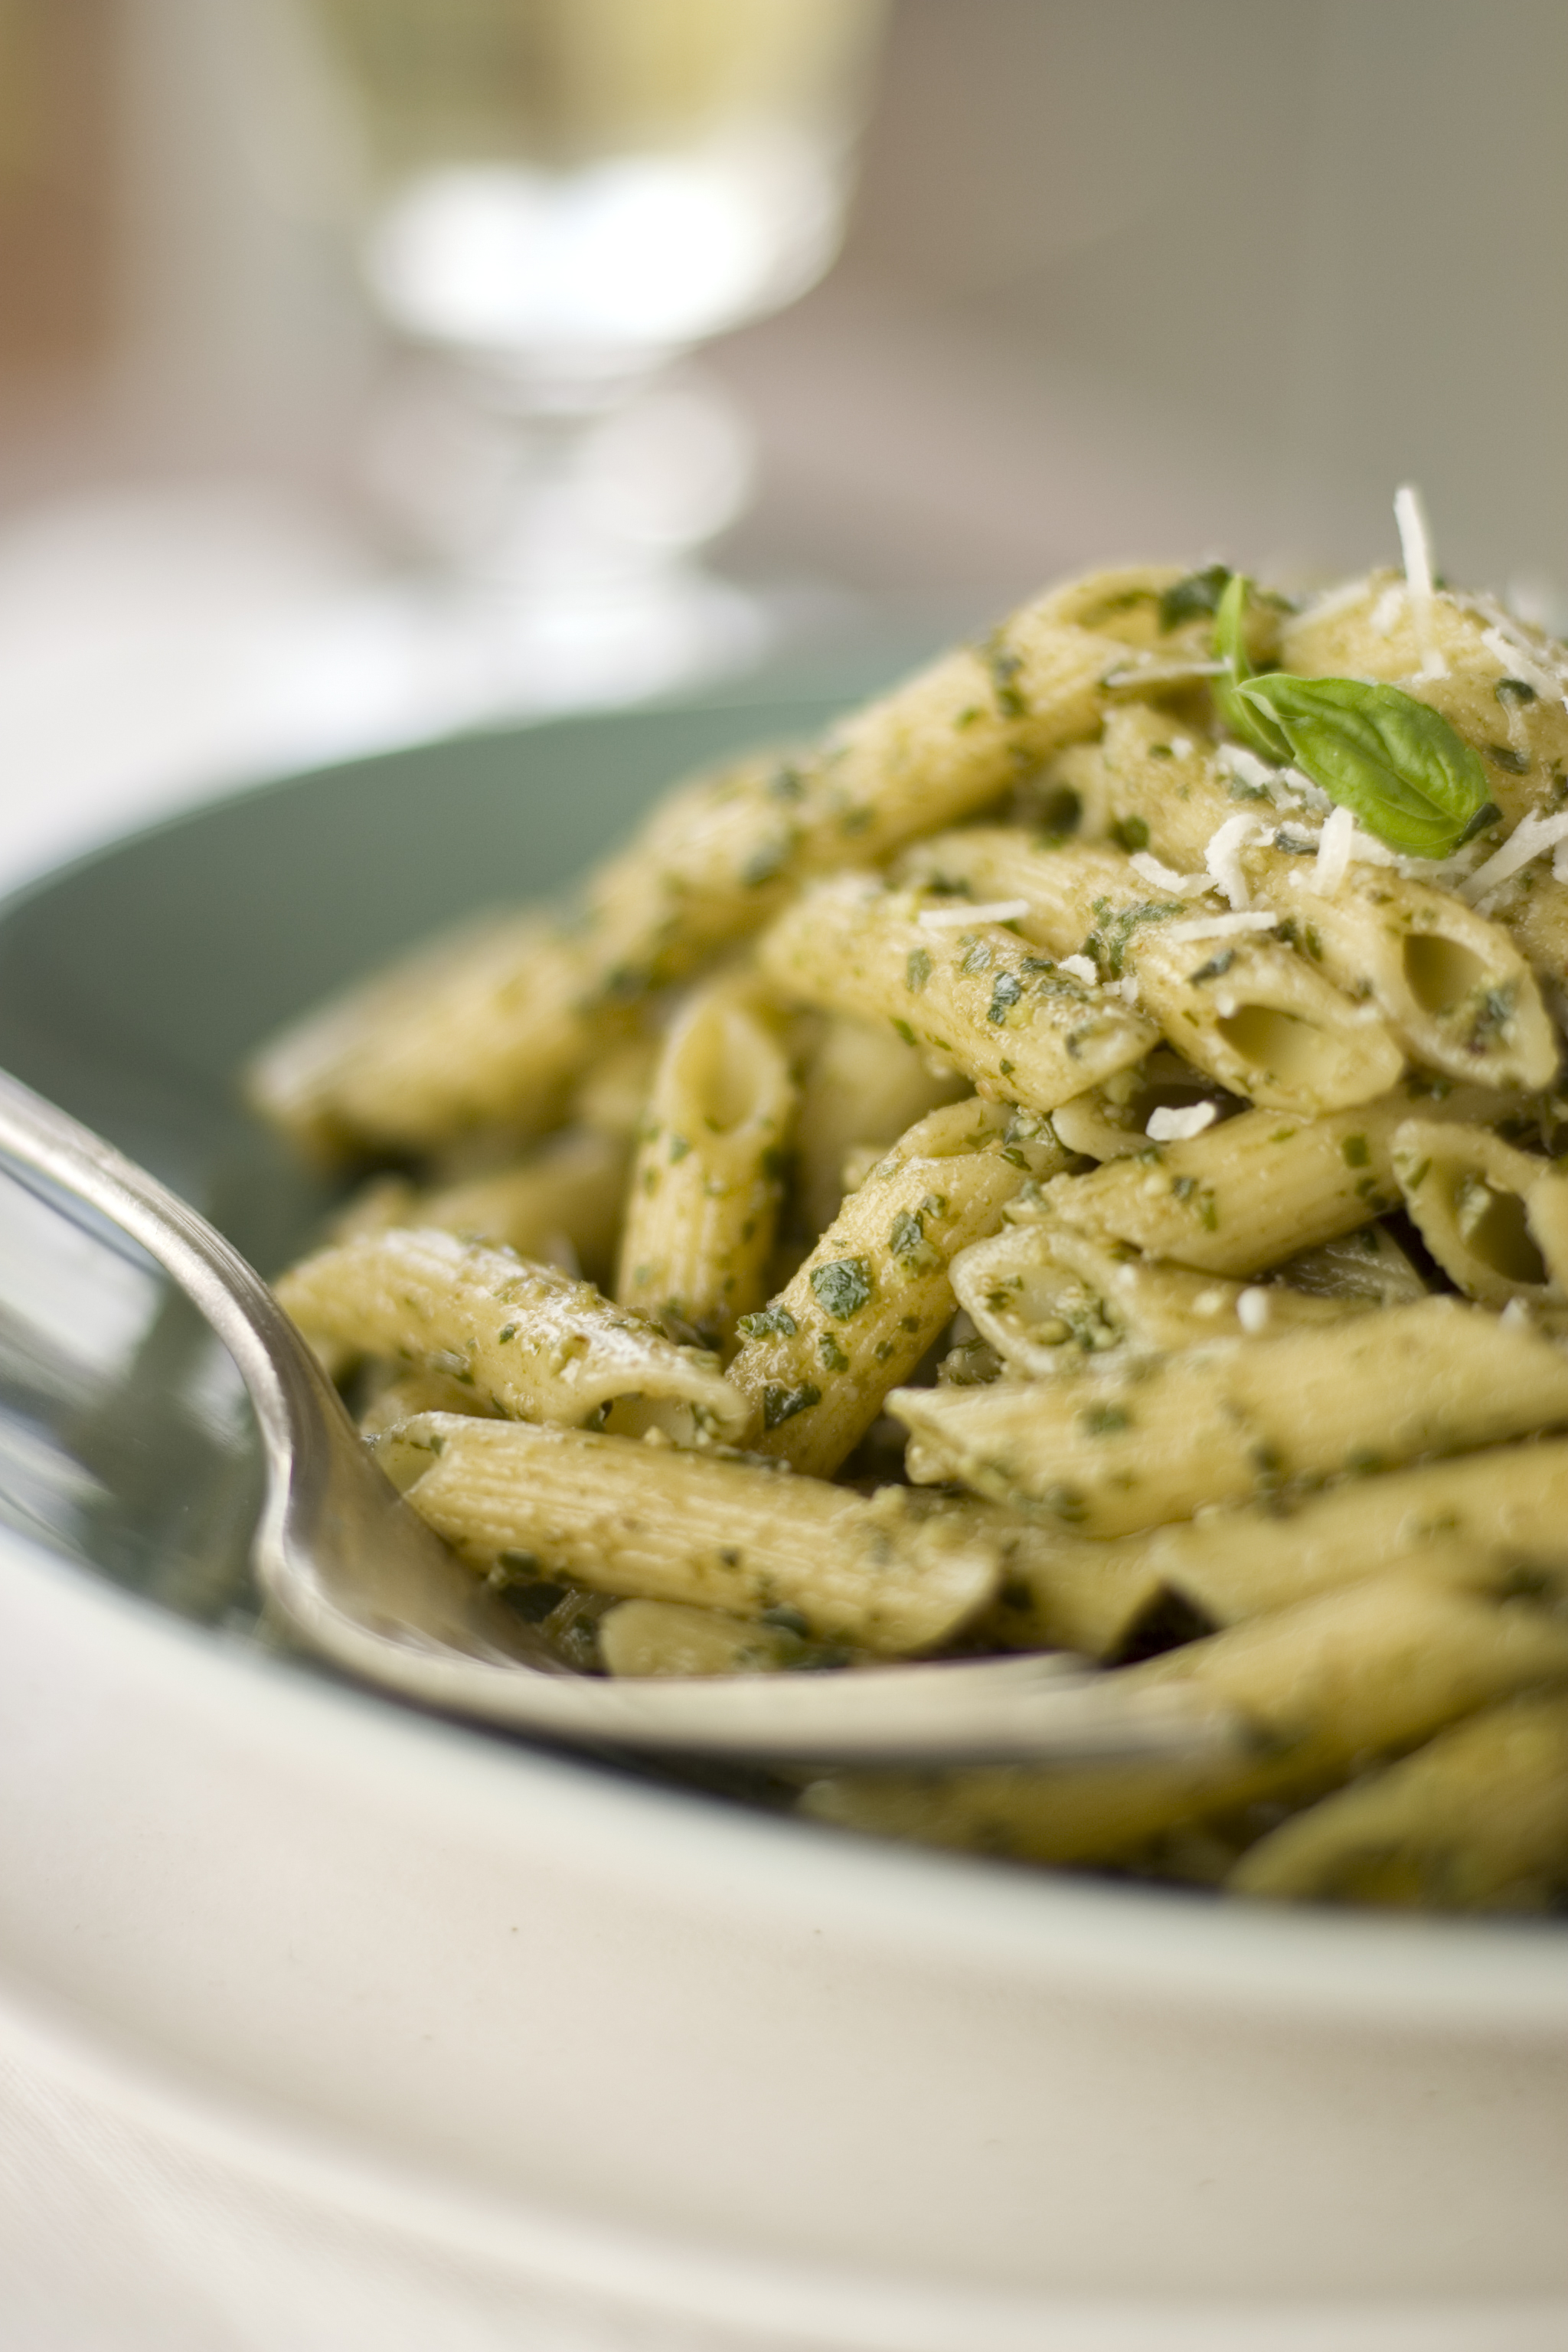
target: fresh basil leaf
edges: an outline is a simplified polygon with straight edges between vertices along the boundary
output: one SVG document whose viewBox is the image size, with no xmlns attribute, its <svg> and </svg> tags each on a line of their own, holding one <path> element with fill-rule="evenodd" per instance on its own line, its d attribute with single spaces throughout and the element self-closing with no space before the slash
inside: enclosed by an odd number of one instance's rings
<svg viewBox="0 0 1568 2352">
<path fill-rule="evenodd" d="M 1279 672 L 1237 683 L 1236 698 L 1281 734 L 1295 764 L 1338 804 L 1348 807 L 1365 829 L 1398 850 L 1425 857 L 1444 858 L 1496 817 L 1482 761 L 1439 713 L 1394 687 L 1348 678 L 1309 679 Z"/>
<path fill-rule="evenodd" d="M 1246 574 L 1233 574 L 1216 607 L 1214 655 L 1226 665 L 1227 677 L 1214 681 L 1213 700 L 1223 722 L 1232 733 L 1260 756 L 1276 765 L 1288 765 L 1292 754 L 1285 733 L 1270 720 L 1267 710 L 1257 710 L 1242 698 L 1239 688 L 1255 677 L 1245 642 L 1245 617 L 1251 583 Z"/>
<path fill-rule="evenodd" d="M 1161 634 L 1168 634 L 1197 617 L 1215 614 L 1232 576 L 1226 566 L 1216 563 L 1185 576 L 1163 592 L 1158 602 L 1158 619 Z"/>
</svg>

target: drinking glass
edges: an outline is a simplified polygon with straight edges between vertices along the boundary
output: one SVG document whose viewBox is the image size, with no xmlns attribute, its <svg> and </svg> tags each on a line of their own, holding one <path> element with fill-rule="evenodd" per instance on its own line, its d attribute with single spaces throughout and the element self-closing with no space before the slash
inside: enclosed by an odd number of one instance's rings
<svg viewBox="0 0 1568 2352">
<path fill-rule="evenodd" d="M 510 680 L 527 695 L 561 701 L 649 685 L 699 667 L 746 631 L 745 602 L 699 569 L 693 553 L 743 506 L 751 465 L 745 420 L 685 360 L 705 340 L 793 301 L 821 275 L 836 252 L 884 0 L 310 0 L 357 131 L 365 194 L 363 268 L 376 305 L 401 337 L 443 364 L 384 414 L 372 449 L 381 487 L 469 588 L 468 614 L 501 634 Z"/>
</svg>

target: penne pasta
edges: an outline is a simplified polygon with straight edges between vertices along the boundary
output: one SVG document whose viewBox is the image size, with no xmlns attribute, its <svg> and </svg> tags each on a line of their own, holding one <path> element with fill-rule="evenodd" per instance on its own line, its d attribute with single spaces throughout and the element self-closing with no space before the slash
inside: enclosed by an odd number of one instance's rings
<svg viewBox="0 0 1568 2352">
<path fill-rule="evenodd" d="M 1012 1373 L 1035 1380 L 1078 1367 L 1085 1358 L 1125 1346 L 1146 1352 L 1171 1350 L 1221 1339 L 1277 1333 L 1293 1328 L 1334 1322 L 1374 1305 L 1372 1296 L 1316 1296 L 1276 1282 L 1264 1286 L 1223 1279 L 1143 1257 L 1137 1252 L 1053 1221 L 1012 1226 L 963 1252 L 952 1266 L 955 1297 Z"/>
<path fill-rule="evenodd" d="M 970 1100 L 933 1113 L 912 1128 L 853 1193 L 784 1291 L 742 1327 L 746 1340 L 730 1367 L 730 1381 L 752 1402 L 752 1446 L 819 1477 L 837 1468 L 874 1421 L 887 1394 L 920 1362 L 952 1313 L 949 1262 L 956 1253 L 994 1228 L 1027 1174 L 1019 1148 L 1007 1142 L 1013 1122 L 1004 1109 Z M 1037 1164 L 1049 1165 L 1053 1147 L 1034 1146 Z"/>
<path fill-rule="evenodd" d="M 951 1635 L 991 1597 L 997 1579 L 997 1549 L 972 1521 L 911 1508 L 900 1488 L 868 1497 L 817 1481 L 798 1480 L 753 1460 L 721 1458 L 582 1430 L 429 1414 L 406 1422 L 380 1442 L 410 1503 L 477 1570 L 522 1578 L 560 1571 L 597 1591 L 700 1606 L 756 1619 L 784 1610 L 813 1636 L 893 1655 L 931 1647 Z"/>
<path fill-rule="evenodd" d="M 1352 856 L 1330 887 L 1324 879 L 1321 815 L 1279 781 L 1249 782 L 1205 740 L 1183 736 L 1165 714 L 1135 705 L 1111 714 L 1101 750 L 1100 820 L 1114 836 L 1192 880 L 1219 883 L 1234 906 L 1268 910 L 1325 978 L 1344 992 L 1373 1003 L 1413 1057 L 1456 1078 L 1501 1087 L 1540 1087 L 1549 1083 L 1559 1055 L 1551 1023 L 1524 956 L 1506 928 L 1466 904 L 1455 891 L 1399 871 L 1395 861 L 1360 864 L 1353 854 L 1369 846 L 1364 834 L 1348 840 Z"/>
<path fill-rule="evenodd" d="M 1369 1100 L 1388 1092 L 1403 1072 L 1403 1054 L 1373 1007 L 1347 997 L 1310 961 L 1271 932 L 1243 929 L 1268 917 L 1233 915 L 1217 901 L 1153 891 L 1122 851 L 1109 845 L 1036 846 L 1017 829 L 978 827 L 937 836 L 909 854 L 900 869 L 907 879 L 929 889 L 963 890 L 981 902 L 1012 893 L 1027 906 L 1018 923 L 1023 934 L 1058 957 L 1083 957 L 1103 984 L 1132 980 L 1142 1007 L 1184 1059 L 1232 1093 L 1268 1107 L 1312 1114 Z"/>
<path fill-rule="evenodd" d="M 963 1075 L 990 1097 L 1046 1110 L 1143 1057 L 1157 1034 L 1143 1016 L 1037 953 L 1004 925 L 979 919 L 939 927 L 922 919 L 942 912 L 918 893 L 887 890 L 872 877 L 851 874 L 809 889 L 761 941 L 758 960 L 775 989 L 795 1001 L 889 1024 L 899 1035 Z"/>
<path fill-rule="evenodd" d="M 744 1402 L 723 1378 L 713 1356 L 672 1343 L 638 1317 L 611 1305 L 593 1286 L 502 1250 L 466 1244 L 439 1231 L 401 1229 L 358 1238 L 305 1260 L 277 1285 L 279 1301 L 309 1337 L 451 1377 L 497 1414 L 578 1423 L 616 1410 L 620 1420 L 663 1427 L 689 1440 L 741 1437 L 748 1417 Z"/>
<path fill-rule="evenodd" d="M 1261 1275 L 1299 1251 L 1341 1238 L 1397 1205 L 1400 1196 L 1394 1167 L 1394 1139 L 1410 1115 L 1465 1119 L 1491 1106 L 1483 1092 L 1419 1079 L 1406 1082 L 1379 1102 L 1307 1121 L 1254 1109 L 1185 1139 L 1152 1143 L 1082 1175 L 1063 1175 L 1044 1185 L 1031 1211 L 1200 1271 L 1239 1276 Z"/>
<path fill-rule="evenodd" d="M 1513 1325 L 1445 1297 L 1269 1338 L 1223 1340 L 1155 1359 L 1112 1360 L 1104 1374 L 962 1391 L 900 1389 L 888 1398 L 888 1410 L 911 1431 L 919 1447 L 910 1470 L 920 1484 L 955 1478 L 990 1499 L 1032 1510 L 1082 1534 L 1114 1536 L 1301 1483 L 1394 1466 L 1419 1455 L 1474 1449 L 1568 1421 L 1568 1356 L 1524 1320 Z"/>
<path fill-rule="evenodd" d="M 919 1053 L 886 1026 L 837 1014 L 828 1018 L 806 1062 L 802 1080 L 796 1150 L 800 1212 L 805 1227 L 814 1236 L 832 1223 L 851 1184 L 845 1175 L 852 1155 L 865 1158 L 859 1178 L 915 1123 L 931 1111 L 963 1097 L 970 1089 L 963 1076 L 933 1075 Z"/>
<path fill-rule="evenodd" d="M 1407 1208 L 1431 1254 L 1466 1296 L 1502 1308 L 1512 1302 L 1563 1303 L 1568 1293 L 1568 1180 L 1552 1162 L 1512 1148 L 1488 1128 L 1414 1118 L 1401 1123 L 1394 1132 L 1394 1166 Z"/>
<path fill-rule="evenodd" d="M 763 1304 L 797 1095 L 783 1047 L 760 1004 L 732 984 L 719 982 L 697 992 L 672 1028 L 656 1073 L 631 1178 L 616 1296 L 675 1337 L 719 1349 L 731 1339 L 737 1318 Z"/>
<path fill-rule="evenodd" d="M 1286 1821 L 1250 1848 L 1229 1875 L 1232 1890 L 1253 1895 L 1459 1910 L 1541 1910 L 1559 1908 L 1568 1883 L 1568 1698 L 1552 1696 L 1507 1702 L 1437 1735 L 1421 1750 Z"/>
<path fill-rule="evenodd" d="M 1252 1805 L 1308 1800 L 1340 1782 L 1367 1757 L 1411 1746 L 1458 1718 L 1523 1689 L 1568 1677 L 1568 1628 L 1544 1610 L 1500 1607 L 1488 1593 L 1390 1573 L 1352 1590 L 1321 1595 L 1125 1670 L 1131 1684 L 1191 1685 L 1239 1712 L 1254 1727 L 1257 1745 L 1226 1759 L 1046 1769 L 1020 1766 L 828 1777 L 806 1789 L 802 1808 L 814 1818 L 839 1826 L 1032 1860 L 1071 1864 L 1128 1855 L 1164 1829 Z"/>
<path fill-rule="evenodd" d="M 1134 1689 L 1179 1683 L 1244 1728 L 1228 1748 L 1072 1767 L 826 1773 L 805 1791 L 804 1812 L 837 1825 L 1254 1895 L 1483 1910 L 1546 1908 L 1568 1888 L 1568 1166 L 1558 1031 L 1568 1007 L 1568 648 L 1436 579 L 1413 498 L 1400 497 L 1409 577 L 1376 573 L 1300 612 L 1215 565 L 1111 567 L 1058 586 L 803 746 L 750 752 L 679 785 L 584 881 L 571 908 L 476 924 L 293 1027 L 252 1064 L 251 1100 L 316 1156 L 383 1160 L 279 1295 L 349 1391 L 375 1455 L 428 1522 L 576 1670 L 643 1676 L 817 1671 L 912 1654 L 1076 1650 Z"/>
</svg>

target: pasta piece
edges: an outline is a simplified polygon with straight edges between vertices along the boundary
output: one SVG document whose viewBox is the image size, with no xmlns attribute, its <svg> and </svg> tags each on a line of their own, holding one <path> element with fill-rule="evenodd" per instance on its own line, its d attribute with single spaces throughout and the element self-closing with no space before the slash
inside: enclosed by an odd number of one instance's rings
<svg viewBox="0 0 1568 2352">
<path fill-rule="evenodd" d="M 844 1652 L 812 1651 L 798 1633 L 785 1624 L 742 1619 L 689 1604 L 637 1599 L 616 1603 L 598 1623 L 599 1658 L 606 1672 L 616 1677 L 690 1676 L 781 1671 L 812 1664 L 827 1654 L 838 1664 L 847 1662 Z M 775 1618 L 792 1613 L 774 1611 Z"/>
<path fill-rule="evenodd" d="M 366 1146 L 427 1148 L 458 1132 L 484 1126 L 507 1126 L 523 1134 L 547 1128 L 559 1114 L 570 1079 L 627 1024 L 627 1010 L 601 993 L 588 946 L 543 916 L 523 916 L 464 928 L 308 1016 L 261 1050 L 247 1070 L 247 1092 L 254 1107 L 316 1157 L 337 1157 Z"/>
<path fill-rule="evenodd" d="M 1550 1161 L 1514 1149 L 1489 1129 L 1476 1125 L 1409 1119 L 1394 1131 L 1394 1166 L 1408 1209 L 1433 1256 L 1467 1296 L 1500 1308 L 1515 1299 L 1539 1303 L 1562 1302 L 1568 1268 L 1568 1180 Z"/>
<path fill-rule="evenodd" d="M 1513 1700 L 1439 1734 L 1415 1754 L 1337 1793 L 1279 1826 L 1247 1853 L 1228 1877 L 1231 1890 L 1253 1895 L 1459 1910 L 1537 1910 L 1557 1906 L 1568 1886 L 1568 1698 Z"/>
<path fill-rule="evenodd" d="M 561 1091 L 624 1020 L 626 1004 L 649 988 L 688 975 L 713 951 L 767 920 L 802 877 L 883 856 L 907 839 L 981 808 L 1053 748 L 1093 733 L 1106 702 L 1103 678 L 1121 656 L 1117 643 L 1023 607 L 978 648 L 956 651 L 837 725 L 818 747 L 795 755 L 755 754 L 687 786 L 658 809 L 631 845 L 588 878 L 579 919 L 569 929 L 536 918 L 515 919 L 438 946 L 285 1033 L 254 1061 L 248 1086 L 257 1107 L 306 1143 L 331 1152 L 374 1144 L 426 1146 L 452 1130 L 491 1120 L 542 1128 L 556 1114 Z"/>
<path fill-rule="evenodd" d="M 1396 1564 L 1418 1573 L 1437 1573 L 1455 1559 L 1500 1562 L 1526 1591 L 1555 1575 L 1562 1540 L 1568 1507 L 1568 1443 L 1549 1439 L 1359 1479 L 1318 1495 L 1205 1512 L 1197 1519 L 1085 1548 L 1101 1558 L 1108 1590 L 1135 1597 L 1159 1588 L 1174 1596 L 1196 1620 L 1218 1626 L 1242 1622 L 1318 1592 L 1364 1580 Z M 1033 1604 L 1043 1625 L 1058 1622 L 1053 1555 L 1047 1552 L 1037 1580 L 1027 1554 L 1008 1570 L 1019 1587 L 1014 1639 L 1023 1642 L 1030 1621 L 1024 1588 L 1040 1584 Z M 1091 1646 L 1101 1655 L 1127 1638 L 1134 1620 L 1118 1622 L 1113 1610 Z M 1088 1582 L 1092 1567 L 1073 1561 L 1073 1580 Z"/>
<path fill-rule="evenodd" d="M 1071 1151 L 1100 1161 L 1140 1151 L 1147 1146 L 1149 1121 L 1156 1111 L 1200 1112 L 1196 1132 L 1245 1108 L 1245 1103 L 1228 1094 L 1163 1045 L 1155 1049 L 1144 1061 L 1053 1110 L 1050 1116 L 1058 1139 Z"/>
<path fill-rule="evenodd" d="M 1568 1420 L 1568 1356 L 1523 1321 L 1516 1326 L 1444 1297 L 1251 1341 L 1230 1340 L 1113 1368 L 1106 1376 L 994 1385 L 976 1391 L 900 1390 L 886 1403 L 920 1441 L 909 1462 L 917 1484 L 954 1477 L 996 1502 L 1031 1507 L 1081 1533 L 1111 1536 L 1191 1516 L 1205 1505 L 1244 1500 L 1300 1480 L 1368 1472 L 1427 1454 L 1479 1448 Z"/>
<path fill-rule="evenodd" d="M 358 1417 L 359 1429 L 367 1439 L 378 1439 L 419 1413 L 440 1412 L 483 1418 L 498 1417 L 489 1398 L 480 1396 L 473 1387 L 451 1373 L 420 1369 L 384 1379 Z"/>
<path fill-rule="evenodd" d="M 1213 1273 L 1242 1277 L 1265 1273 L 1294 1253 L 1329 1242 L 1368 1223 L 1400 1201 L 1393 1163 L 1394 1135 L 1410 1115 L 1469 1119 L 1497 1108 L 1479 1089 L 1447 1089 L 1445 1083 L 1412 1079 L 1376 1103 L 1304 1122 L 1267 1110 L 1251 1110 L 1188 1139 L 1154 1144 L 1081 1175 L 1058 1177 L 1044 1186 L 1030 1213 L 1135 1245 L 1148 1255 Z"/>
<path fill-rule="evenodd" d="M 851 1153 L 869 1154 L 868 1166 L 878 1160 L 908 1128 L 931 1110 L 962 1097 L 969 1089 L 960 1076 L 934 1076 L 916 1051 L 885 1027 L 842 1016 L 829 1017 L 806 1065 L 803 1079 L 797 1139 L 798 1186 L 801 1212 L 813 1236 L 832 1223 L 848 1189 L 845 1172 Z"/>
<path fill-rule="evenodd" d="M 1499 1607 L 1489 1595 L 1392 1573 L 1349 1591 L 1317 1597 L 1121 1671 L 1127 1687 L 1184 1684 L 1237 1710 L 1257 1728 L 1258 1746 L 1233 1756 L 1051 1769 L 1030 1767 L 965 1768 L 949 1772 L 849 1774 L 821 1780 L 805 1791 L 801 1808 L 813 1818 L 849 1828 L 1057 1864 L 1118 1860 L 1164 1830 L 1260 1801 L 1296 1801 L 1336 1784 L 1370 1755 L 1409 1747 L 1449 1723 L 1524 1688 L 1568 1676 L 1568 1627 L 1538 1608 Z"/>
<path fill-rule="evenodd" d="M 907 879 L 931 888 L 963 889 L 982 903 L 1011 896 L 1027 904 L 1018 925 L 1024 935 L 1057 957 L 1085 955 L 1106 983 L 1133 978 L 1143 1007 L 1183 1056 L 1226 1088 L 1262 1105 L 1311 1114 L 1373 1099 L 1394 1086 L 1403 1067 L 1403 1054 L 1372 1005 L 1355 1003 L 1287 942 L 1242 925 L 1258 920 L 1152 887 L 1117 847 L 1078 845 L 1041 849 L 1016 827 L 976 827 L 938 836 L 908 854 L 901 869 Z"/>
<path fill-rule="evenodd" d="M 1430 1285 L 1386 1225 L 1375 1222 L 1346 1235 L 1297 1254 L 1275 1269 L 1274 1281 L 1310 1297 L 1385 1307 L 1414 1303 L 1428 1294 Z"/>
<path fill-rule="evenodd" d="M 582 1272 L 595 1281 L 608 1275 L 614 1261 L 630 1154 L 628 1138 L 586 1129 L 568 1130 L 547 1139 L 528 1160 L 461 1183 L 424 1191 L 397 1177 L 376 1179 L 352 1200 L 334 1223 L 333 1238 L 340 1241 L 400 1225 L 437 1228 Z"/>
<path fill-rule="evenodd" d="M 720 1349 L 732 1334 L 737 1317 L 758 1307 L 764 1297 L 796 1093 L 784 1052 L 759 1004 L 733 983 L 717 982 L 696 993 L 668 1034 L 647 1107 L 628 1198 L 616 1294 L 622 1304 L 637 1308 L 672 1336 Z"/>
<path fill-rule="evenodd" d="M 1144 1351 L 1179 1349 L 1213 1339 L 1338 1321 L 1373 1301 L 1316 1297 L 1283 1286 L 1247 1285 L 1143 1258 L 1141 1254 L 1053 1222 L 1010 1227 L 962 1253 L 952 1265 L 952 1283 L 958 1301 L 1011 1370 L 1025 1378 L 1040 1379 L 1079 1364 L 1083 1356 L 1127 1345 Z"/>
<path fill-rule="evenodd" d="M 432 1415 L 407 1422 L 382 1445 L 403 1459 L 394 1476 L 426 1521 L 479 1571 L 562 1572 L 599 1591 L 697 1605 L 756 1619 L 779 1609 L 794 1612 L 810 1635 L 891 1655 L 930 1648 L 949 1637 L 989 1599 L 996 1584 L 998 1550 L 971 1522 L 911 1507 L 903 1489 L 889 1486 L 871 1498 L 755 1464 L 563 1427 Z M 423 1454 L 426 1467 L 410 1481 L 407 1467 Z"/>
<path fill-rule="evenodd" d="M 708 1353 L 675 1345 L 629 1311 L 614 1307 L 590 1286 L 504 1251 L 463 1243 L 442 1231 L 401 1229 L 326 1249 L 292 1268 L 276 1286 L 279 1301 L 308 1336 L 451 1376 L 499 1414 L 578 1423 L 615 1408 L 617 1426 L 633 1422 L 660 1426 L 690 1440 L 711 1435 L 732 1441 L 743 1433 L 749 1410 Z"/>
<path fill-rule="evenodd" d="M 1004 1206 L 1026 1179 L 1021 1152 L 1007 1141 L 1011 1123 L 1005 1110 L 970 1100 L 933 1113 L 911 1128 L 853 1194 L 783 1292 L 743 1327 L 747 1340 L 730 1366 L 730 1381 L 753 1404 L 752 1446 L 819 1477 L 836 1471 L 875 1419 L 888 1392 L 917 1366 L 953 1311 L 948 1265 L 957 1252 L 997 1227 Z"/>
<path fill-rule="evenodd" d="M 1210 870 L 1211 851 L 1238 905 L 1271 909 L 1326 978 L 1345 992 L 1373 1001 L 1413 1057 L 1452 1076 L 1502 1087 L 1540 1087 L 1549 1084 L 1559 1053 L 1541 993 L 1515 940 L 1449 889 L 1401 873 L 1393 863 L 1349 864 L 1331 888 L 1324 886 L 1317 851 L 1320 818 L 1282 783 L 1250 783 L 1205 741 L 1180 735 L 1166 715 L 1132 705 L 1110 716 L 1104 735 L 1103 821 L 1117 840 L 1182 869 Z M 1237 835 L 1224 857 L 1217 851 L 1222 830 Z"/>
<path fill-rule="evenodd" d="M 872 877 L 852 874 L 816 886 L 789 910 L 759 944 L 760 963 L 774 985 L 795 1000 L 867 1018 L 887 1020 L 908 1043 L 923 1047 L 993 1097 L 1047 1110 L 1144 1055 L 1157 1034 L 1140 1014 L 1041 958 L 1000 923 L 983 921 L 937 929 L 921 921 L 931 904 L 920 893 L 887 891 Z"/>
</svg>

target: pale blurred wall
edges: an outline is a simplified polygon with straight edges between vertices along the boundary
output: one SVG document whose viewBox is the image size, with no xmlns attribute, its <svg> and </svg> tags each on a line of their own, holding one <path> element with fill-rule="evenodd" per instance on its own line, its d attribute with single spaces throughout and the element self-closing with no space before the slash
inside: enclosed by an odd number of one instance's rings
<svg viewBox="0 0 1568 2352">
<path fill-rule="evenodd" d="M 731 557 L 752 569 L 823 572 L 892 594 L 994 596 L 1108 549 L 1206 550 L 1330 566 L 1391 551 L 1388 493 L 1407 476 L 1424 484 L 1451 571 L 1499 582 L 1524 571 L 1568 576 L 1568 448 L 1556 413 L 1568 366 L 1564 267 L 1568 152 L 1558 121 L 1568 76 L 1568 10 L 1557 0 L 900 0 L 847 253 L 830 280 L 793 311 L 738 335 L 712 355 L 762 427 L 765 488 Z M 279 0 L 0 0 L 0 40 L 32 10 L 105 68 L 100 127 L 77 236 L 92 238 L 92 204 L 112 186 L 111 272 L 72 349 L 22 349 L 14 156 L 0 89 L 0 503 L 115 471 L 260 466 L 324 482 L 342 474 L 368 352 L 341 239 L 331 131 L 310 100 Z"/>
<path fill-rule="evenodd" d="M 1492 580 L 1542 571 L 1568 587 L 1568 8 L 1555 0 L 902 0 L 849 251 L 838 273 L 795 313 L 737 339 L 725 365 L 766 416 L 773 458 L 768 502 L 753 525 L 894 586 L 942 577 L 1013 584 L 1109 549 L 1206 547 L 1331 567 L 1393 551 L 1389 494 L 1409 477 L 1424 485 L 1454 574 Z"/>
</svg>

